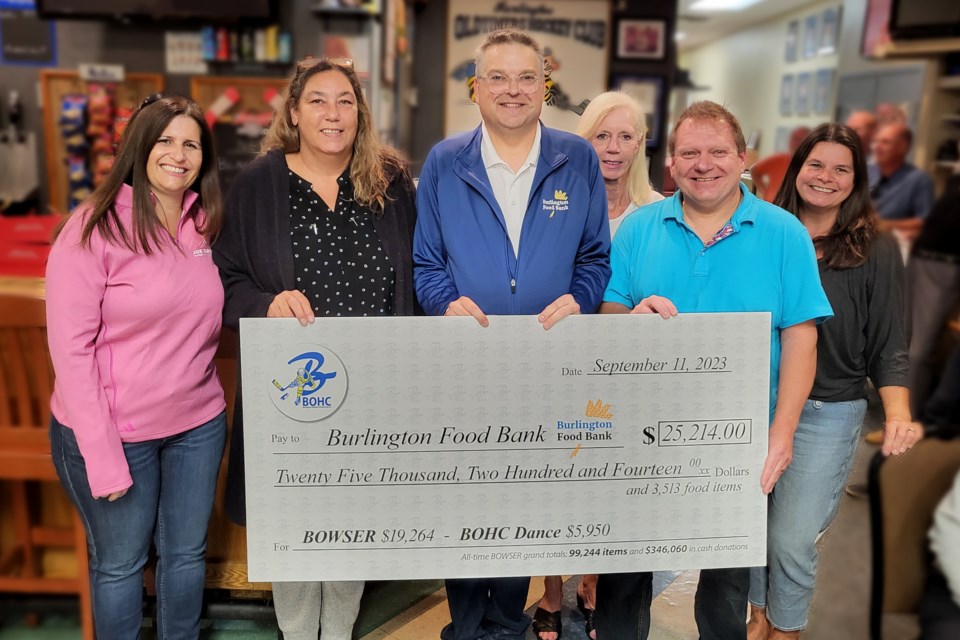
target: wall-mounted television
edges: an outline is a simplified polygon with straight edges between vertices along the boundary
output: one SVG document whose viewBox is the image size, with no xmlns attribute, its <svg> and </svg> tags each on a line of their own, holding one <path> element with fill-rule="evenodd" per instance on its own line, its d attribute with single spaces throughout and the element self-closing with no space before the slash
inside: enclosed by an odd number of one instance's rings
<svg viewBox="0 0 960 640">
<path fill-rule="evenodd" d="M 50 19 L 111 19 L 185 20 L 232 21 L 240 19 L 256 19 L 263 20 L 272 19 L 276 14 L 276 0 L 55 0 L 36 0 L 37 13 L 40 17 Z"/>
<path fill-rule="evenodd" d="M 960 36 L 960 3 L 956 0 L 893 0 L 890 18 L 890 31 L 892 39 L 943 38 Z"/>
</svg>

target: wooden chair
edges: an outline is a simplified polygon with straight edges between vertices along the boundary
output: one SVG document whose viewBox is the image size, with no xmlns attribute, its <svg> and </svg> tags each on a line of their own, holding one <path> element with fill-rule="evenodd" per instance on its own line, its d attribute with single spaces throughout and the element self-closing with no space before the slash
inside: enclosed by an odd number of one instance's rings
<svg viewBox="0 0 960 640">
<path fill-rule="evenodd" d="M 0 296 L 0 481 L 11 498 L 9 506 L 4 508 L 13 525 L 13 545 L 9 551 L 0 555 L 0 592 L 39 594 L 75 594 L 79 596 L 83 640 L 92 640 L 94 636 L 86 540 L 83 526 L 75 509 L 71 508 L 73 527 L 65 528 L 43 524 L 39 506 L 29 497 L 36 495 L 40 483 L 47 483 L 50 490 L 61 490 L 51 458 L 48 432 L 50 415 L 49 404 L 54 377 L 46 342 L 45 306 L 43 300 L 14 296 Z M 75 578 L 46 577 L 41 568 L 41 555 L 44 548 L 69 548 L 76 554 L 77 570 Z"/>
<path fill-rule="evenodd" d="M 960 439 L 946 440 L 931 438 L 920 441 L 910 452 L 901 456 L 885 458 L 879 453 L 873 458 L 869 471 L 870 515 L 871 521 L 873 568 L 870 610 L 870 636 L 872 640 L 882 640 L 883 614 L 918 614 L 926 576 L 928 549 L 927 534 L 932 523 L 933 513 L 940 500 L 949 489 L 960 466 Z"/>
</svg>

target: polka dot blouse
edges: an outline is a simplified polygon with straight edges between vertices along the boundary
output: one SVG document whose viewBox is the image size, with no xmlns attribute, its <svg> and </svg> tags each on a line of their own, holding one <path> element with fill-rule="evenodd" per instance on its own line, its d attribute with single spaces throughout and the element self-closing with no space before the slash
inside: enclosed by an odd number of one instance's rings
<svg viewBox="0 0 960 640">
<path fill-rule="evenodd" d="M 310 183 L 290 170 L 290 210 L 291 236 L 297 287 L 310 301 L 317 316 L 392 316 L 395 273 L 374 226 L 370 209 L 355 202 L 353 198 L 353 186 L 346 172 L 338 178 L 339 192 L 333 212 L 312 188 Z"/>
</svg>

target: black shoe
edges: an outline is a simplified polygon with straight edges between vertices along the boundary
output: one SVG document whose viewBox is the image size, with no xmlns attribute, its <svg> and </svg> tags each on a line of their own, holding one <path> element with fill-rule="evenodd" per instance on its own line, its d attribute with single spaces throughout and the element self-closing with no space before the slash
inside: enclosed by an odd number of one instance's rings
<svg viewBox="0 0 960 640">
<path fill-rule="evenodd" d="M 562 637 L 562 632 L 561 611 L 551 612 L 545 610 L 538 606 L 533 617 L 532 629 L 538 640 L 540 640 L 540 633 L 556 632 L 558 640 Z"/>
<path fill-rule="evenodd" d="M 595 626 L 594 619 L 595 609 L 591 609 L 587 608 L 581 595 L 577 593 L 577 606 L 584 618 L 584 623 L 587 636 L 590 639 L 591 632 L 595 630 Z"/>
</svg>

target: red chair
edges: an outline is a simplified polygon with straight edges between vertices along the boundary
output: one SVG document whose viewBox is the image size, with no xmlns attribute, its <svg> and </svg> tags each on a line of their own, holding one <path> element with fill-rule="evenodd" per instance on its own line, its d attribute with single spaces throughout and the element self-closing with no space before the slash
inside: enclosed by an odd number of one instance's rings
<svg viewBox="0 0 960 640">
<path fill-rule="evenodd" d="M 793 155 L 785 153 L 779 153 L 762 159 L 756 162 L 750 169 L 751 176 L 756 189 L 756 195 L 767 202 L 772 202 L 782 183 L 791 159 Z"/>
</svg>

